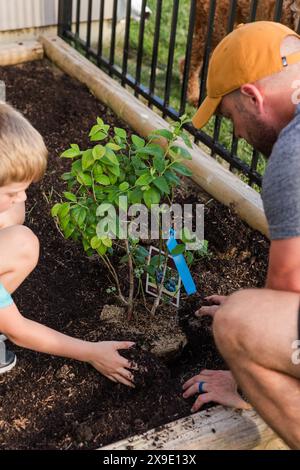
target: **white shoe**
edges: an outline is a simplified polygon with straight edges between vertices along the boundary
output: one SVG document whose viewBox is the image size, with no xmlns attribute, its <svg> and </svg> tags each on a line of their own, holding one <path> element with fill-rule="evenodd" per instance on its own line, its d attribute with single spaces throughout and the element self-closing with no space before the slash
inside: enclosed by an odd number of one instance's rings
<svg viewBox="0 0 300 470">
<path fill-rule="evenodd" d="M 15 354 L 13 352 L 7 351 L 6 352 L 6 360 L 4 364 L 1 364 L 0 362 L 0 375 L 6 373 L 10 371 L 15 367 L 17 359 Z"/>
</svg>

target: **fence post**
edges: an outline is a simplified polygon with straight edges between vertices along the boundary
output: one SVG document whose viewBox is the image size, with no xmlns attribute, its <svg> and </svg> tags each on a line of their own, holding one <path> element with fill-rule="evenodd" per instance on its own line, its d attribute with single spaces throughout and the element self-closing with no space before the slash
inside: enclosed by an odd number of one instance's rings
<svg viewBox="0 0 300 470">
<path fill-rule="evenodd" d="M 72 25 L 72 12 L 73 0 L 59 0 L 58 15 L 58 36 L 63 37 L 65 32 L 67 31 L 71 31 Z"/>
</svg>

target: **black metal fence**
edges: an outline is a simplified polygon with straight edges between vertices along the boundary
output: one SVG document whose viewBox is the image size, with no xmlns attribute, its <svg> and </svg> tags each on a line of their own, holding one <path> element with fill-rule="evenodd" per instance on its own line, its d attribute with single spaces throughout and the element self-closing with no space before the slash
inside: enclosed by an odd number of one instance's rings
<svg viewBox="0 0 300 470">
<path fill-rule="evenodd" d="M 283 0 L 248 0 L 249 10 L 246 19 L 239 10 L 240 4 L 247 5 L 247 0 L 159 0 L 141 0 L 140 19 L 138 23 L 132 19 L 132 0 L 94 0 L 87 0 L 84 6 L 82 0 L 59 0 L 59 36 L 72 44 L 111 76 L 119 80 L 124 87 L 128 87 L 134 91 L 135 96 L 139 97 L 165 117 L 176 120 L 183 114 L 193 115 L 197 108 L 188 103 L 188 93 L 195 54 L 199 54 L 203 66 L 199 68 L 199 105 L 205 97 L 206 81 L 210 55 L 219 39 L 218 31 L 230 32 L 237 22 L 249 22 L 261 19 L 280 21 L 287 2 Z M 206 146 L 212 156 L 226 162 L 231 171 L 238 172 L 243 179 L 256 188 L 260 188 L 265 166 L 264 157 L 245 143 L 235 139 L 231 124 L 220 117 L 214 117 L 204 130 L 196 130 L 190 123 L 185 128 L 195 137 L 195 141 Z M 111 7 L 109 41 L 105 41 L 106 28 L 105 13 L 107 7 Z M 125 8 L 122 33 L 118 31 L 120 2 Z M 196 27 L 204 30 L 205 34 L 195 47 Z M 179 52 L 184 58 L 181 74 L 178 62 Z M 203 8 L 206 13 L 199 23 L 199 8 Z M 98 3 L 99 13 L 94 13 L 95 1 Z M 147 11 L 149 6 L 152 12 L 149 20 Z M 288 18 L 293 19 L 293 14 L 289 12 Z"/>
</svg>

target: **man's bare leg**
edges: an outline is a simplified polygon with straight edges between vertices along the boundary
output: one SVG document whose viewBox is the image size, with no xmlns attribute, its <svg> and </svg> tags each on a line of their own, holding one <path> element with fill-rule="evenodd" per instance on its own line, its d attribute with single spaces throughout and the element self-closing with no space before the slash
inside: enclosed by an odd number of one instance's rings
<svg viewBox="0 0 300 470">
<path fill-rule="evenodd" d="M 213 326 L 216 342 L 221 353 L 229 365 L 238 383 L 260 415 L 292 448 L 300 449 L 300 365 L 293 364 L 292 357 L 295 352 L 293 345 L 298 339 L 298 318 L 300 295 L 263 289 L 242 291 L 232 295 L 216 312 Z"/>
</svg>

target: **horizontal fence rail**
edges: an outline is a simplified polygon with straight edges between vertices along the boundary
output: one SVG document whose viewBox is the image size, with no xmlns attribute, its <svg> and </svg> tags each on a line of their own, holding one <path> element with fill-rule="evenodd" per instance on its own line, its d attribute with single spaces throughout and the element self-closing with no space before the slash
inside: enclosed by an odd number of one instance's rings
<svg viewBox="0 0 300 470">
<path fill-rule="evenodd" d="M 86 11 L 82 11 L 81 0 L 59 0 L 59 21 L 58 30 L 59 36 L 69 42 L 107 73 L 121 82 L 122 86 L 131 88 L 134 94 L 167 118 L 178 120 L 181 115 L 186 114 L 191 118 L 206 96 L 206 81 L 211 54 L 216 46 L 226 34 L 232 31 L 237 24 L 262 20 L 280 21 L 293 29 L 297 26 L 300 33 L 300 23 L 291 7 L 292 0 L 118 0 L 88 0 Z M 204 129 L 196 130 L 191 123 L 186 125 L 186 130 L 194 136 L 196 142 L 207 147 L 211 155 L 225 164 L 245 181 L 259 191 L 266 164 L 265 158 L 245 142 L 236 138 L 230 121 L 215 115 Z M 96 4 L 99 9 L 98 21 L 94 20 L 93 12 Z M 104 13 L 109 7 L 111 12 L 111 20 L 105 19 Z M 87 20 L 82 22 L 82 16 Z"/>
</svg>

